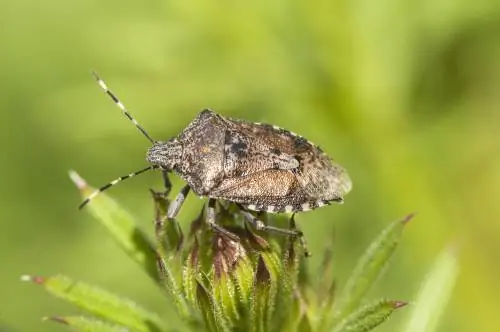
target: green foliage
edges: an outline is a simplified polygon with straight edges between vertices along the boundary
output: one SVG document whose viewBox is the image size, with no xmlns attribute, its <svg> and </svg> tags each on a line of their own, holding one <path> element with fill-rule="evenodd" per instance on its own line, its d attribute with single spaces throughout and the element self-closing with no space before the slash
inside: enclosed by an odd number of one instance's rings
<svg viewBox="0 0 500 332">
<path fill-rule="evenodd" d="M 411 314 L 403 331 L 406 332 L 435 332 L 446 306 L 452 294 L 459 271 L 457 259 L 454 251 L 447 248 L 440 253 L 431 269 L 426 277 L 416 298 Z"/>
<path fill-rule="evenodd" d="M 143 231 L 139 229 L 132 216 L 106 195 L 99 195 L 92 203 L 87 206 L 91 214 L 105 226 L 112 236 L 112 237 L 128 256 L 134 261 L 139 264 L 148 275 L 157 281 L 156 265 L 154 256 L 152 253 L 154 247 L 151 241 L 148 239 Z M 85 197 L 89 197 L 93 190 L 87 186 L 83 180 L 75 172 L 71 171 L 69 175 Z"/>
<path fill-rule="evenodd" d="M 46 319 L 52 321 L 62 324 L 66 325 L 75 331 L 90 332 L 122 332 L 125 330 L 124 326 L 115 325 L 99 320 L 82 316 L 68 316 L 64 317 L 58 316 L 53 316 Z"/>
<path fill-rule="evenodd" d="M 23 276 L 23 279 L 32 281 L 43 286 L 51 294 L 72 303 L 93 314 L 115 323 L 126 326 L 138 331 L 160 331 L 163 323 L 158 316 L 142 308 L 131 301 L 117 296 L 99 288 L 79 281 L 75 281 L 65 276 L 58 275 L 50 278 Z M 84 324 L 83 321 L 77 324 Z"/>
<path fill-rule="evenodd" d="M 396 310 L 406 305 L 406 302 L 396 301 L 392 301 L 382 300 L 356 309 L 353 313 L 349 315 L 339 324 L 334 327 L 333 332 L 365 332 L 371 330 L 383 322 Z"/>
<path fill-rule="evenodd" d="M 371 244 L 364 254 L 359 260 L 351 276 L 348 280 L 344 290 L 340 296 L 340 302 L 336 307 L 336 311 L 334 318 L 337 322 L 350 314 L 358 307 L 366 294 L 382 272 L 384 267 L 393 253 L 401 237 L 404 226 L 414 215 L 410 215 L 400 221 L 396 221 L 389 225 Z"/>
<path fill-rule="evenodd" d="M 92 214 L 106 226 L 121 248 L 147 272 L 151 261 L 155 261 L 158 285 L 174 305 L 189 331 L 295 331 L 360 332 L 370 331 L 385 321 L 397 310 L 406 305 L 404 301 L 380 300 L 365 304 L 366 294 L 382 272 L 400 240 L 403 228 L 413 215 L 390 224 L 371 244 L 358 262 L 337 302 L 334 298 L 331 259 L 330 251 L 326 249 L 318 283 L 312 283 L 304 268 L 306 249 L 296 238 L 278 237 L 264 233 L 259 235 L 241 226 L 236 207 L 219 204 L 218 222 L 235 235 L 239 240 L 209 230 L 203 220 L 203 212 L 192 222 L 190 234 L 185 238 L 177 222 L 165 218 L 169 202 L 166 193 L 152 192 L 156 208 L 155 223 L 157 245 L 149 250 L 143 245 L 150 242 L 137 227 L 132 218 L 114 201 L 102 194 L 90 204 Z M 64 324 L 78 331 L 117 331 L 125 328 L 134 331 L 169 331 L 169 326 L 160 317 L 129 300 L 110 293 L 97 287 L 62 276 L 47 277 L 23 276 L 23 280 L 31 281 L 42 286 L 50 293 L 78 306 L 97 318 L 90 318 L 83 316 L 67 317 L 53 316 L 49 320 Z M 409 323 L 407 331 L 431 331 L 449 295 L 456 272 L 454 261 L 448 254 L 439 259 L 424 286 L 413 319 Z M 93 190 L 74 172 L 70 175 L 85 197 Z M 426 329 L 414 328 L 415 320 L 427 322 Z M 441 299 L 431 295 L 448 284 Z M 293 217 L 289 219 L 290 229 L 296 228 Z M 133 233 L 141 236 L 129 236 Z"/>
</svg>

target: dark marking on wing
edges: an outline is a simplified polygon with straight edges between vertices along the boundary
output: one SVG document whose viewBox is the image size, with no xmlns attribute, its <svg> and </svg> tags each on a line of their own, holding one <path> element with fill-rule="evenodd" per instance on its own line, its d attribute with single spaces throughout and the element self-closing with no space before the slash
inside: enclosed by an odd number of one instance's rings
<svg viewBox="0 0 500 332">
<path fill-rule="evenodd" d="M 272 149 L 271 147 L 270 152 L 278 156 L 282 154 L 281 150 L 275 147 L 273 148 Z"/>
<path fill-rule="evenodd" d="M 246 155 L 247 151 L 247 147 L 248 147 L 246 143 L 242 141 L 238 141 L 237 143 L 231 143 L 230 147 L 230 151 L 233 153 L 235 153 L 238 157 L 242 157 Z"/>
</svg>

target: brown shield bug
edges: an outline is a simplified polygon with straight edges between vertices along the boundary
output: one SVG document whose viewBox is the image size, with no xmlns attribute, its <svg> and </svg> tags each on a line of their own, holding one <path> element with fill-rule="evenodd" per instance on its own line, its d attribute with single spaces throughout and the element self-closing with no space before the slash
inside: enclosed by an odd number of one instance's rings
<svg viewBox="0 0 500 332">
<path fill-rule="evenodd" d="M 258 229 L 279 232 L 292 235 L 301 235 L 300 231 L 288 230 L 266 225 L 249 211 L 262 211 L 271 213 L 308 211 L 335 202 L 342 203 L 344 195 L 351 190 L 351 181 L 347 173 L 341 166 L 334 162 L 317 146 L 299 135 L 276 126 L 227 118 L 207 109 L 200 112 L 178 136 L 166 141 L 154 141 L 131 115 L 117 97 L 109 90 L 104 81 L 94 74 L 97 81 L 103 89 L 114 101 L 124 114 L 153 145 L 148 151 L 146 159 L 151 165 L 143 169 L 121 177 L 109 183 L 92 193 L 79 207 L 84 206 L 98 194 L 121 181 L 153 169 L 163 170 L 167 192 L 171 187 L 167 172 L 174 172 L 188 183 L 180 192 L 170 206 L 167 214 L 169 219 L 175 217 L 190 190 L 202 197 L 208 197 L 207 222 L 213 228 L 229 236 L 235 237 L 223 228 L 215 223 L 215 203 L 217 199 L 235 203 L 241 208 L 241 215 Z"/>
</svg>

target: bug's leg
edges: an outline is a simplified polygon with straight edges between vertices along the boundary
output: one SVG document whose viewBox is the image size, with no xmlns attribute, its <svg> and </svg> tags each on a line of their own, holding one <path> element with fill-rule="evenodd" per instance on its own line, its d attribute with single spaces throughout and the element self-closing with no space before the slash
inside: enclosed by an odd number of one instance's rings
<svg viewBox="0 0 500 332">
<path fill-rule="evenodd" d="M 184 186 L 171 204 L 169 205 L 167 215 L 168 219 L 174 219 L 178 213 L 181 207 L 184 202 L 186 197 L 191 189 L 189 185 L 185 185 L 187 186 Z"/>
<path fill-rule="evenodd" d="M 172 185 L 168 175 L 168 171 L 164 170 L 162 170 L 163 184 L 164 182 L 165 190 L 165 196 L 168 196 L 172 188 Z"/>
<path fill-rule="evenodd" d="M 239 213 L 243 216 L 246 221 L 254 226 L 256 230 L 262 231 L 266 231 L 278 233 L 290 236 L 303 237 L 303 233 L 299 230 L 289 229 L 285 229 L 264 224 L 261 220 L 254 216 L 251 212 L 247 211 L 244 207 L 240 206 L 240 210 Z"/>
<path fill-rule="evenodd" d="M 157 192 L 151 189 L 150 189 L 153 198 L 155 215 L 154 222 L 154 227 L 157 243 L 161 245 L 166 252 L 169 252 L 173 250 L 180 250 L 183 244 L 184 238 L 183 232 L 178 223 L 175 219 L 170 219 L 166 224 L 167 218 L 167 213 L 169 202 L 164 192 Z"/>
<path fill-rule="evenodd" d="M 301 231 L 301 235 L 299 237 L 300 246 L 301 246 L 304 252 L 304 256 L 306 257 L 310 257 L 312 255 L 311 254 L 308 249 L 307 242 L 302 232 Z M 297 227 L 295 221 L 295 213 L 293 213 L 290 218 L 290 222 L 289 220 L 291 230 L 297 230 Z"/>
<path fill-rule="evenodd" d="M 208 207 L 206 211 L 206 221 L 210 228 L 214 229 L 213 230 L 225 235 L 235 241 L 239 241 L 238 237 L 234 234 L 225 229 L 221 226 L 216 223 L 216 200 L 214 199 L 209 199 L 208 203 Z"/>
</svg>

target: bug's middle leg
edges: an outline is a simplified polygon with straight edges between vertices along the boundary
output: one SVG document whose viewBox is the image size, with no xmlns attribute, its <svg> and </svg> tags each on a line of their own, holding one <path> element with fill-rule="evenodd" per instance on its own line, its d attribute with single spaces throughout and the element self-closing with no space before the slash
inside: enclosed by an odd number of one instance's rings
<svg viewBox="0 0 500 332">
<path fill-rule="evenodd" d="M 176 197 L 171 203 L 169 207 L 168 206 L 167 217 L 169 219 L 174 219 L 177 215 L 180 209 L 184 202 L 186 197 L 191 189 L 189 185 L 185 185 L 181 190 Z"/>
<path fill-rule="evenodd" d="M 170 192 L 172 188 L 172 185 L 168 174 L 169 172 L 165 170 L 162 170 L 162 175 L 163 181 L 165 188 L 165 196 L 167 196 Z"/>
<path fill-rule="evenodd" d="M 267 225 L 258 218 L 254 216 L 251 212 L 248 211 L 241 205 L 239 213 L 244 217 L 245 221 L 252 224 L 258 230 L 273 232 L 285 235 L 294 237 L 299 239 L 301 247 L 303 248 L 305 257 L 311 257 L 303 232 L 296 228 L 295 219 L 295 214 L 291 214 L 290 221 L 291 229 L 286 229 Z"/>
</svg>

